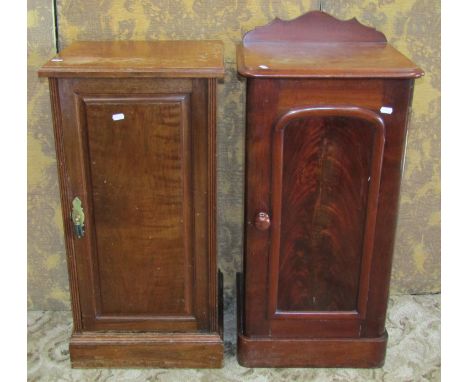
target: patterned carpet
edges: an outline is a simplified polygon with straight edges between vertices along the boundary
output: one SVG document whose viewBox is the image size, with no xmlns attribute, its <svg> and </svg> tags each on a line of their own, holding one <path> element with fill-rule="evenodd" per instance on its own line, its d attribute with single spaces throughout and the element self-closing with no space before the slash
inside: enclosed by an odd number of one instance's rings
<svg viewBox="0 0 468 382">
<path fill-rule="evenodd" d="M 218 370 L 194 369 L 70 369 L 68 346 L 68 338 L 71 332 L 71 312 L 32 311 L 28 313 L 28 381 L 43 381 L 47 382 L 58 381 L 116 381 L 120 382 L 133 381 L 209 382 L 227 381 L 231 382 L 238 381 L 317 381 L 322 382 L 377 381 L 394 382 L 413 381 L 440 381 L 440 295 L 427 295 L 413 296 L 394 296 L 390 299 L 387 326 L 389 341 L 385 366 L 379 369 L 250 369 L 238 366 L 235 356 L 235 321 L 234 317 L 235 305 L 233 301 L 225 301 L 225 334 L 226 350 L 224 368 Z"/>
</svg>

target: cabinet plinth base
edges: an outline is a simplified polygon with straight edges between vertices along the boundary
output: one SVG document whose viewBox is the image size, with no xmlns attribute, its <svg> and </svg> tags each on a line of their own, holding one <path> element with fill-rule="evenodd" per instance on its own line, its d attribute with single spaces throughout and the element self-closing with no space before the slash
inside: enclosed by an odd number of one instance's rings
<svg viewBox="0 0 468 382">
<path fill-rule="evenodd" d="M 223 340 L 219 334 L 180 334 L 126 333 L 77 333 L 72 335 L 70 343 L 70 353 L 72 368 L 119 368 L 142 368 L 147 367 L 170 368 L 221 368 L 223 363 Z"/>
<path fill-rule="evenodd" d="M 218 308 L 218 332 L 212 333 L 166 333 L 106 332 L 93 332 L 73 333 L 69 344 L 71 364 L 73 368 L 221 368 L 223 364 L 224 349 L 223 340 L 223 274 L 218 270 Z"/>
<path fill-rule="evenodd" d="M 237 343 L 237 357 L 239 364 L 245 367 L 339 367 L 368 368 L 381 367 L 384 363 L 388 336 L 386 331 L 381 337 L 373 338 L 286 338 L 264 337 L 248 337 L 244 335 L 243 320 L 243 292 L 241 282 L 242 277 L 238 272 L 237 277 L 238 330 Z"/>
</svg>

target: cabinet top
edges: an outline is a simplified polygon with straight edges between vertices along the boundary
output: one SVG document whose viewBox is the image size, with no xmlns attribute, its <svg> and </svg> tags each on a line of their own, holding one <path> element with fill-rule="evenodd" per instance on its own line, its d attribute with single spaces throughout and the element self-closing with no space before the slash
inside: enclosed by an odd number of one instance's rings
<svg viewBox="0 0 468 382">
<path fill-rule="evenodd" d="M 421 69 L 388 43 L 383 33 L 361 24 L 355 19 L 343 21 L 319 11 L 312 11 L 290 21 L 276 19 L 264 26 L 258 27 L 244 35 L 243 41 L 237 48 L 237 67 L 240 74 L 247 77 L 264 77 L 347 78 L 416 78 L 425 74 Z"/>
<path fill-rule="evenodd" d="M 223 45 L 222 41 L 208 41 L 196 40 L 188 41 L 176 40 L 172 41 L 91 41 L 75 42 L 63 50 L 39 69 L 38 74 L 45 77 L 174 77 L 220 78 L 224 77 Z"/>
</svg>

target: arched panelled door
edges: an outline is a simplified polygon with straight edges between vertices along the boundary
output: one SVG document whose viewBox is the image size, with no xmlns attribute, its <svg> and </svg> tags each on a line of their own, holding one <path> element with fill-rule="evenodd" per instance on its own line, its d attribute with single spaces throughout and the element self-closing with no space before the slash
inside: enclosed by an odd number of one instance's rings
<svg viewBox="0 0 468 382">
<path fill-rule="evenodd" d="M 266 318 L 269 323 L 269 333 L 273 336 L 291 336 L 295 332 L 316 337 L 354 337 L 360 334 L 361 322 L 365 319 L 368 288 L 368 275 L 372 260 L 375 224 L 385 137 L 385 126 L 379 115 L 367 109 L 349 106 L 326 106 L 321 105 L 291 109 L 282 115 L 272 127 L 271 136 L 271 211 L 259 211 L 256 220 L 259 233 L 266 228 L 269 232 L 269 240 Z"/>
</svg>

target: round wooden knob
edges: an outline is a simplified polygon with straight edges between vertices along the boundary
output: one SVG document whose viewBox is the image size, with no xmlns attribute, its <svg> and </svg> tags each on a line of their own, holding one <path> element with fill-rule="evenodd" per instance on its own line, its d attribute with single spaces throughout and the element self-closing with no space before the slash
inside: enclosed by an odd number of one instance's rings
<svg viewBox="0 0 468 382">
<path fill-rule="evenodd" d="M 255 219 L 255 227 L 259 230 L 263 231 L 267 230 L 270 226 L 271 225 L 270 218 L 268 214 L 264 212 L 259 212 L 261 213 L 258 213 Z"/>
</svg>

